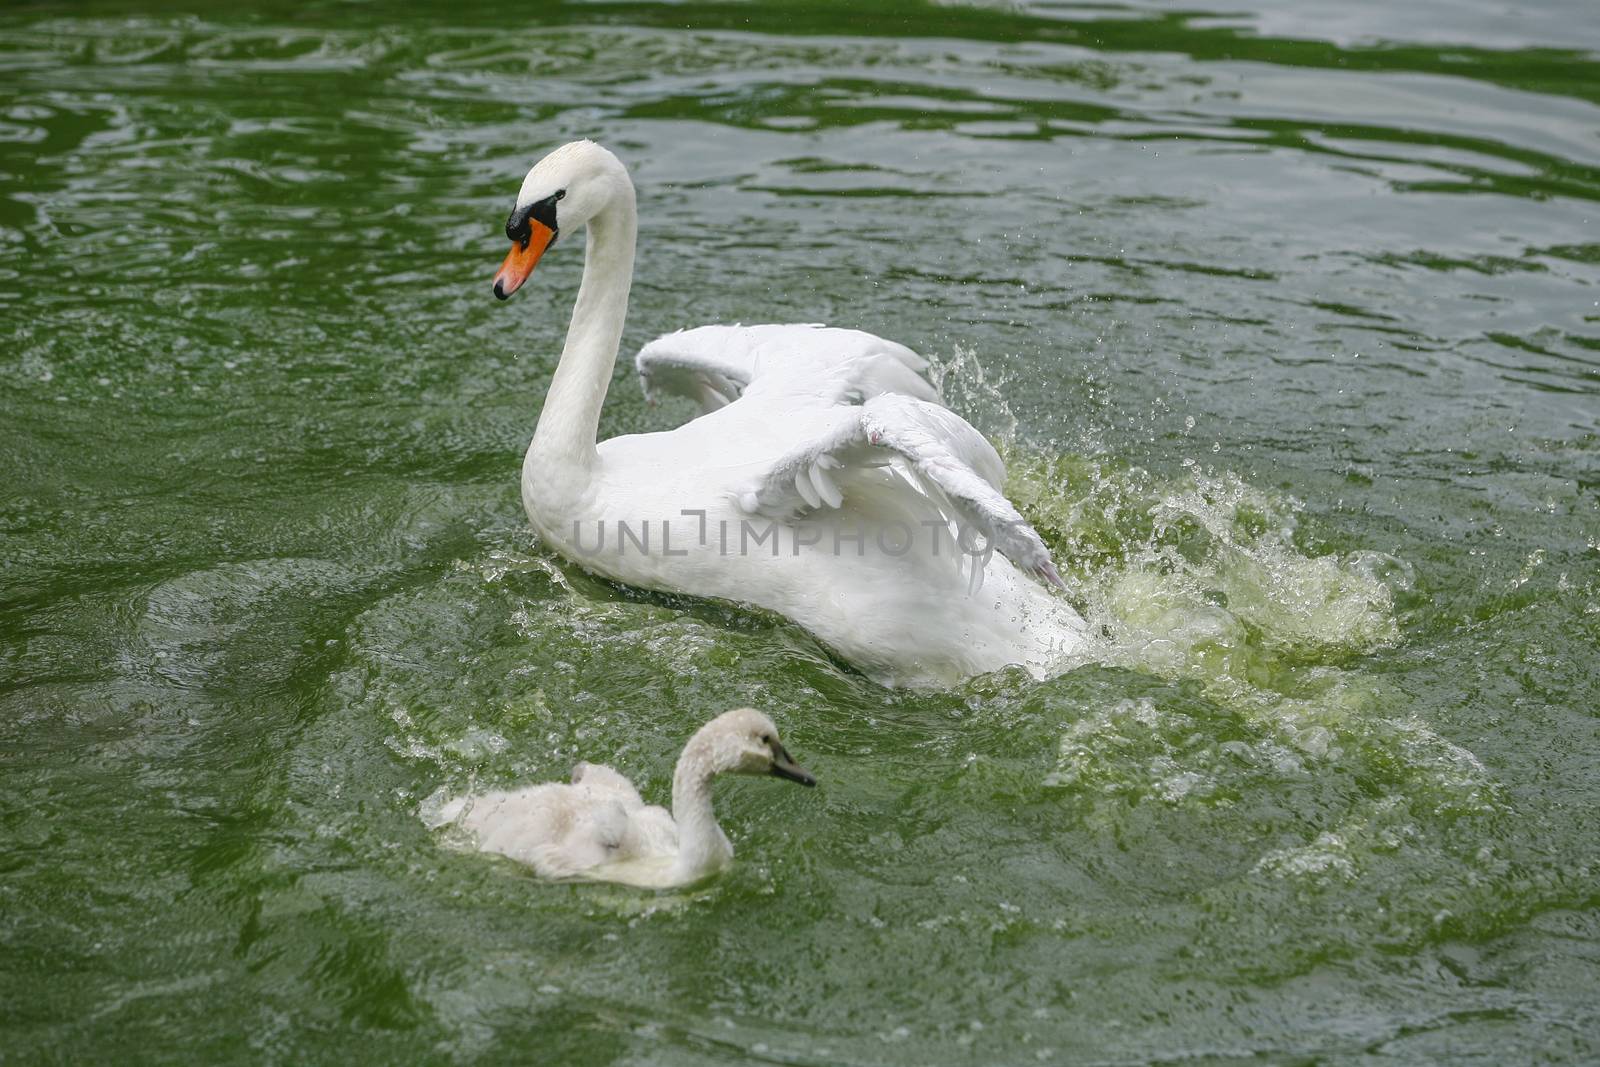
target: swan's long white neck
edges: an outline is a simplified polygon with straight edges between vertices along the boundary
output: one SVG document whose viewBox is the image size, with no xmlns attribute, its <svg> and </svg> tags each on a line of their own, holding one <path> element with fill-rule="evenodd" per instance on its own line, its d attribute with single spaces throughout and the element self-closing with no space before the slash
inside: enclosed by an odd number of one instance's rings
<svg viewBox="0 0 1600 1067">
<path fill-rule="evenodd" d="M 596 444 L 599 416 L 614 367 L 625 320 L 633 270 L 637 228 L 637 213 L 633 186 L 624 175 L 611 202 L 588 222 L 585 268 L 562 353 L 527 455 L 525 470 L 538 470 L 540 482 L 577 490 L 588 483 L 597 457 Z"/>
<path fill-rule="evenodd" d="M 679 849 L 673 875 L 684 882 L 692 882 L 721 868 L 732 858 L 732 848 L 714 816 L 711 795 L 711 784 L 716 771 L 710 746 L 697 743 L 702 740 L 697 734 L 686 747 L 675 768 L 672 797 L 672 814 L 677 827 Z"/>
</svg>

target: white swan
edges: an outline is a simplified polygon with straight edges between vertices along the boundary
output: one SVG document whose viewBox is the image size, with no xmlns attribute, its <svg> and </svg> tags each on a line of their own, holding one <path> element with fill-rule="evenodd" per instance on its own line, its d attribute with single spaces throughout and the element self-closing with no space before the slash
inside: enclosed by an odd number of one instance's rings
<svg viewBox="0 0 1600 1067">
<path fill-rule="evenodd" d="M 1060 585 L 1045 544 L 1002 494 L 1004 470 L 996 451 L 975 429 L 947 410 L 920 374 L 926 363 L 907 347 L 862 332 L 809 325 L 711 326 L 667 335 L 643 347 L 636 362 L 648 392 L 678 392 L 701 402 L 703 414 L 673 431 L 612 438 L 596 446 L 598 418 L 617 355 L 631 283 L 637 224 L 634 187 L 617 157 L 590 141 L 558 147 L 528 171 L 505 229 L 514 245 L 494 280 L 495 295 L 509 299 L 557 236 L 588 226 L 585 268 L 565 344 L 523 466 L 521 495 L 533 526 L 549 545 L 587 569 L 625 583 L 755 604 L 794 619 L 847 660 L 884 684 L 947 684 L 1012 663 L 1041 675 L 1058 668 L 1087 642 L 1081 617 L 1024 572 Z"/>
<path fill-rule="evenodd" d="M 813 787 L 816 779 L 789 756 L 769 718 L 751 708 L 728 711 L 701 727 L 687 742 L 674 771 L 671 814 L 657 806 L 646 806 L 629 780 L 608 766 L 580 763 L 574 767 L 571 784 L 547 783 L 512 792 L 501 791 L 449 800 L 427 819 L 435 829 L 452 823 L 472 832 L 478 850 L 505 855 L 533 867 L 540 876 L 551 879 L 613 882 L 649 888 L 667 888 L 691 884 L 719 871 L 731 861 L 733 848 L 715 819 L 711 798 L 711 780 L 720 773 L 772 775 Z"/>
</svg>

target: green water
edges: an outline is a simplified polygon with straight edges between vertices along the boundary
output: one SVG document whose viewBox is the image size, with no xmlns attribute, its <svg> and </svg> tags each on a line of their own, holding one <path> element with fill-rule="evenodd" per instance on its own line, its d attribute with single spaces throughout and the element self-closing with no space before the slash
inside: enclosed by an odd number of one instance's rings
<svg viewBox="0 0 1600 1067">
<path fill-rule="evenodd" d="M 1600 24 L 1587 0 L 1230 5 L 1217 12 L 1138 5 L 494 4 L 453 10 L 335 3 L 136 7 L 110 2 L 7 6 L 0 26 L 0 1062 L 708 1064 L 1575 1063 L 1600 1061 Z M 625 352 L 671 327 L 717 321 L 825 320 L 903 339 L 937 362 L 949 402 L 1006 447 L 1015 497 L 1057 550 L 1075 602 L 1104 629 L 1106 662 L 1042 683 L 1007 672 L 932 694 L 879 689 L 780 618 L 606 585 L 548 555 L 525 528 L 516 481 L 582 266 L 577 247 L 559 246 L 513 303 L 491 299 L 504 219 L 524 170 L 549 146 L 583 135 L 603 140 L 634 168 L 642 238 Z M 560 777 L 577 758 L 610 761 L 664 801 L 676 751 L 695 724 L 740 702 L 768 709 L 820 788 L 728 780 L 717 805 L 739 855 L 726 877 L 684 894 L 540 884 L 509 862 L 444 849 L 417 814 L 434 792 Z M 603 435 L 672 426 L 688 409 L 647 407 L 624 360 L 602 420 Z"/>
</svg>

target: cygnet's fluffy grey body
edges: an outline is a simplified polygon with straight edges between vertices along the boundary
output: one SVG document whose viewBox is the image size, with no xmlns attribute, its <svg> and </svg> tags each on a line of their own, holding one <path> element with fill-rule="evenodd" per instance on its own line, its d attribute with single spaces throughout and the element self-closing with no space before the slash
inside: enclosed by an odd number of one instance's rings
<svg viewBox="0 0 1600 1067">
<path fill-rule="evenodd" d="M 501 854 L 530 866 L 542 877 L 555 880 L 608 881 L 656 889 L 692 884 L 724 868 L 732 860 L 733 848 L 715 818 L 711 801 L 711 780 L 720 773 L 772 775 L 811 786 L 816 780 L 790 758 L 769 718 L 754 709 L 742 708 L 722 714 L 699 729 L 687 742 L 675 769 L 671 812 L 659 806 L 645 804 L 631 781 L 610 767 L 587 762 L 575 765 L 570 783 L 547 783 L 516 790 L 461 797 L 445 802 L 429 821 L 436 827 L 453 824 L 471 833 L 478 850 Z"/>
</svg>

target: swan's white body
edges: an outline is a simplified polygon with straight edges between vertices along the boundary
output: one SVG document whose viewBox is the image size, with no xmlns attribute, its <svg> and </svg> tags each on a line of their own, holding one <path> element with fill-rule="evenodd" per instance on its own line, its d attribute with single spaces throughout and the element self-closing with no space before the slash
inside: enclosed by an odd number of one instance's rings
<svg viewBox="0 0 1600 1067">
<path fill-rule="evenodd" d="M 429 820 L 435 828 L 452 824 L 470 832 L 477 850 L 500 854 L 532 867 L 539 876 L 553 880 L 614 882 L 649 888 L 668 888 L 695 883 L 725 868 L 734 853 L 712 810 L 711 781 L 719 773 L 772 774 L 811 785 L 815 781 L 787 756 L 769 719 L 750 708 L 728 711 L 701 728 L 687 743 L 675 768 L 672 811 L 645 803 L 629 780 L 608 766 L 583 763 L 574 766 L 571 784 L 551 783 L 447 800 Z"/>
<path fill-rule="evenodd" d="M 616 358 L 632 273 L 637 218 L 632 184 L 615 156 L 590 142 L 561 147 L 534 167 L 524 183 L 512 223 L 532 210 L 565 228 L 587 223 L 589 237 L 585 269 L 567 340 L 523 468 L 522 497 L 532 525 L 551 546 L 586 569 L 628 584 L 750 603 L 791 618 L 870 676 L 886 684 L 946 684 L 1015 663 L 1041 676 L 1066 664 L 1088 641 L 1078 614 L 1018 568 L 1059 583 L 1047 549 L 1002 494 L 1004 469 L 992 445 L 944 406 L 920 373 L 926 364 L 910 349 L 867 333 L 808 325 L 705 327 L 664 336 L 641 349 L 637 364 L 648 392 L 674 392 L 699 401 L 703 414 L 673 431 L 618 437 L 595 445 L 598 415 Z M 963 551 L 985 544 L 999 549 L 982 558 Z M 508 296 L 532 267 L 509 282 Z"/>
</svg>

